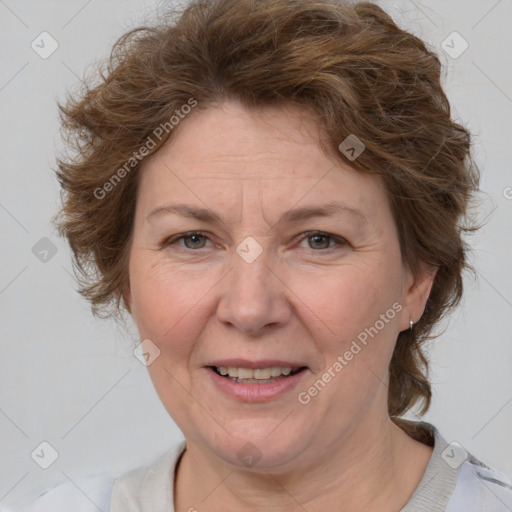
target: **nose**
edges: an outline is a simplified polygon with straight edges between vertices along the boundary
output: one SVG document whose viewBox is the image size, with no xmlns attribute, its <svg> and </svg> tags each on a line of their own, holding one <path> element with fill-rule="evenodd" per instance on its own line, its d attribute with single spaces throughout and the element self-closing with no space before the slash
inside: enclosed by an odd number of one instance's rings
<svg viewBox="0 0 512 512">
<path fill-rule="evenodd" d="M 271 265 L 264 252 L 255 261 L 248 263 L 236 253 L 233 256 L 233 266 L 224 282 L 223 292 L 217 310 L 217 317 L 223 323 L 252 336 L 257 336 L 266 332 L 270 329 L 285 325 L 291 314 L 291 306 L 288 300 L 288 289 L 276 265 Z"/>
</svg>

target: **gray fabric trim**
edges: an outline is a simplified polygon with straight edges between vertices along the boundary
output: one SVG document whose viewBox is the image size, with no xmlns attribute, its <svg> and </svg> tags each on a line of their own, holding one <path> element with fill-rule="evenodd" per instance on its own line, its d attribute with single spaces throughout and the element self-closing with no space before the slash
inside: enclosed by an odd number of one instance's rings
<svg viewBox="0 0 512 512">
<path fill-rule="evenodd" d="M 443 452 L 449 445 L 434 426 L 425 422 L 416 423 L 421 427 L 428 430 L 434 437 L 434 449 L 424 474 L 417 488 L 405 506 L 400 512 L 444 512 L 455 487 L 460 471 L 460 466 L 455 468 L 451 467 L 442 456 Z"/>
</svg>

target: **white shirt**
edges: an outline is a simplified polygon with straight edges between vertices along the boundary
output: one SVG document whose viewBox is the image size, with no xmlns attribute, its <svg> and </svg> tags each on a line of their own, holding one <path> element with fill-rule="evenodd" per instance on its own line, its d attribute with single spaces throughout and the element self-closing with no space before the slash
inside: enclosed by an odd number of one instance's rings
<svg viewBox="0 0 512 512">
<path fill-rule="evenodd" d="M 54 487 L 40 495 L 31 504 L 15 505 L 10 508 L 0 507 L 0 512 L 175 512 L 173 502 L 173 484 L 176 465 L 186 446 L 184 440 L 170 449 L 152 464 L 134 469 L 118 477 L 106 476 L 82 479 L 74 484 L 67 482 Z M 420 483 L 407 503 L 400 512 L 512 512 L 512 475 L 507 476 L 488 467 L 456 444 L 448 444 L 433 425 L 419 421 L 418 426 L 430 433 L 434 439 L 434 449 L 427 467 Z"/>
</svg>

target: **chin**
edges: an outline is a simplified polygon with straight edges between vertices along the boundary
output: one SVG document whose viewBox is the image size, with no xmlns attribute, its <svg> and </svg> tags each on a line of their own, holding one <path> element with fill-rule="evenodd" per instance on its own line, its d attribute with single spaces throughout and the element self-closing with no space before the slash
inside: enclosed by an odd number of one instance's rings
<svg viewBox="0 0 512 512">
<path fill-rule="evenodd" d="M 306 439 L 305 432 L 300 432 L 296 429 L 296 425 L 290 430 L 290 424 L 286 425 L 286 421 L 282 423 L 282 428 L 276 427 L 281 420 L 277 421 L 266 418 L 261 420 L 237 420 L 226 429 L 231 433 L 232 437 L 225 431 L 206 441 L 211 451 L 218 457 L 227 463 L 239 469 L 245 468 L 256 471 L 284 469 L 291 463 L 296 470 L 296 458 L 306 449 Z"/>
</svg>

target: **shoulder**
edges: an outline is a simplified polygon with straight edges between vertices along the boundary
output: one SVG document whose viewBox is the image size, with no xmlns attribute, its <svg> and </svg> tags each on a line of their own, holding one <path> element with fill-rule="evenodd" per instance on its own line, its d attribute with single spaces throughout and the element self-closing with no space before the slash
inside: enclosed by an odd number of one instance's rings
<svg viewBox="0 0 512 512">
<path fill-rule="evenodd" d="M 109 507 L 114 478 L 106 475 L 97 475 L 60 483 L 32 498 L 19 501 L 8 506 L 4 506 L 0 507 L 0 512 L 68 512 L 72 510 L 74 512 L 89 512 L 108 511 Z"/>
<path fill-rule="evenodd" d="M 448 505 L 447 512 L 466 512 L 472 510 L 491 510 L 494 512 L 510 512 L 512 509 L 512 475 L 506 475 L 486 466 L 476 459 L 472 457 L 463 463 L 460 470 L 456 485 Z"/>
</svg>

